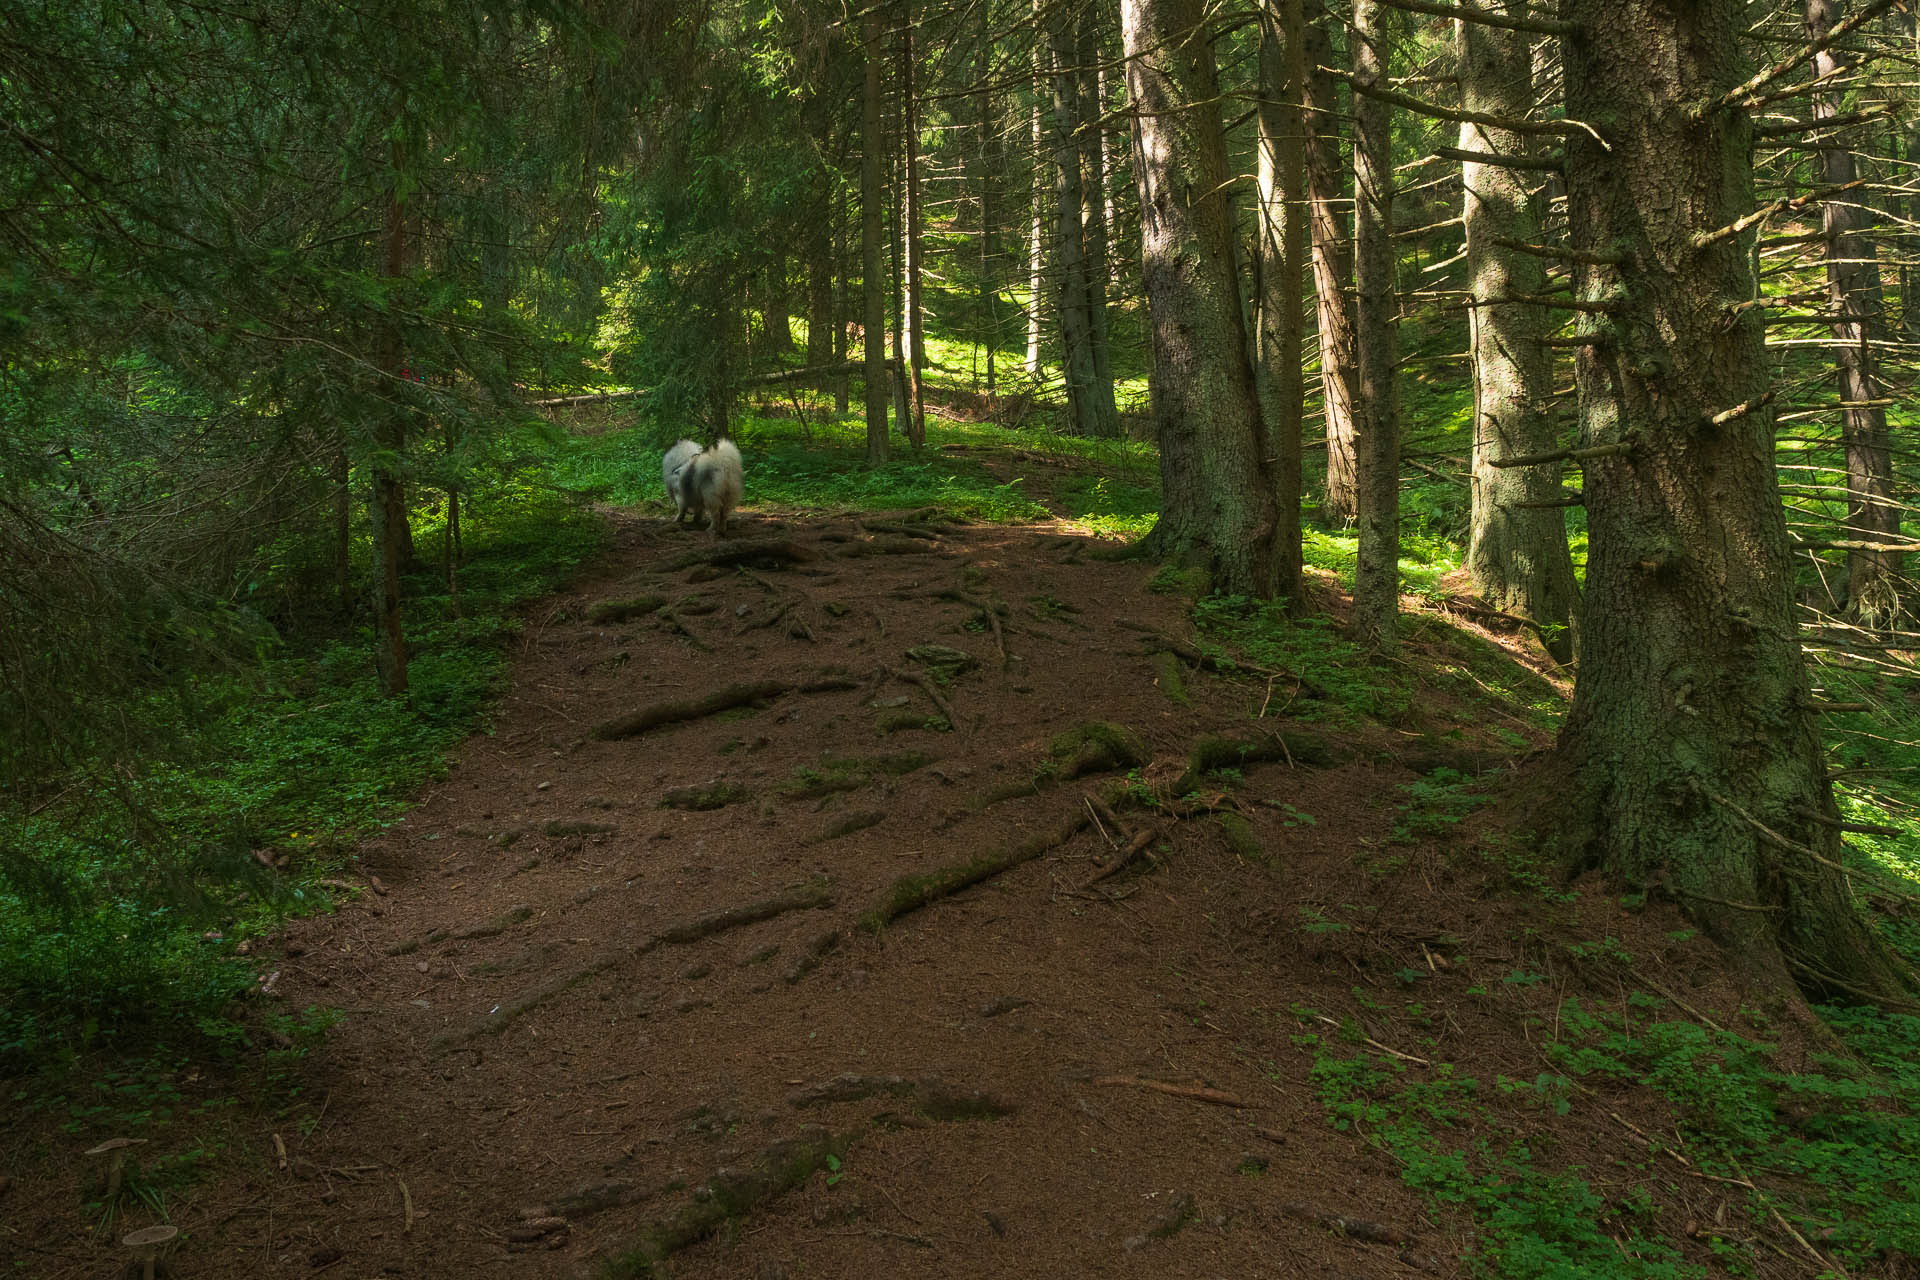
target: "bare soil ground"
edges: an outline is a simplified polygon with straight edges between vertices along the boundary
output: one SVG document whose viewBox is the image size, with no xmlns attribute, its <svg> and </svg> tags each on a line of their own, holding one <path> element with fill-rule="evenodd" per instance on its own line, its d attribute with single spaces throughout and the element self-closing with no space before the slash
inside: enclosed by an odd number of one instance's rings
<svg viewBox="0 0 1920 1280">
<path fill-rule="evenodd" d="M 1182 662 L 1187 702 L 1171 697 L 1158 637 L 1188 637 L 1186 601 L 1145 590 L 1152 567 L 1098 559 L 1094 542 L 1060 527 L 749 517 L 726 547 L 778 546 L 738 566 L 682 562 L 711 543 L 650 516 L 623 515 L 599 568 L 531 613 L 498 725 L 464 745 L 446 782 L 360 854 L 369 892 L 285 932 L 270 1000 L 343 1008 L 347 1017 L 303 1066 L 304 1106 L 234 1121 L 214 1175 L 176 1198 L 173 1274 L 205 1280 L 273 1275 L 570 1277 L 656 1252 L 674 1277 L 1403 1276 L 1464 1274 L 1465 1224 L 1430 1216 L 1389 1159 L 1327 1124 L 1295 1034 L 1320 1027 L 1295 1007 L 1343 1011 L 1411 965 L 1443 1018 L 1420 1054 L 1392 1016 L 1360 1017 L 1361 1032 L 1416 1070 L 1435 1055 L 1530 1079 L 1542 1064 L 1511 1010 L 1461 994 L 1526 957 L 1526 931 L 1437 845 L 1387 846 L 1400 786 L 1453 755 L 1488 757 L 1485 711 L 1428 699 L 1403 723 L 1336 730 L 1253 713 L 1301 694 L 1285 680 L 1214 675 Z M 82 1219 L 73 1167 L 50 1159 L 0 1203 L 29 1275 L 112 1275 L 124 1256 Z M 1158 810 L 1126 806 L 1123 779 L 1173 797 L 1204 734 L 1287 730 L 1289 745 Z M 1645 1141 L 1588 1107 L 1559 1136 L 1588 1168 L 1647 1161 Z M 1714 983 L 1710 957 L 1659 940 L 1670 919 L 1617 923 L 1597 893 L 1572 910 Z M 1138 763 L 1069 754 L 1041 777 L 1053 738 L 1093 719 L 1129 729 Z M 610 720 L 726 690 L 759 696 L 627 736 L 595 736 Z M 617 621 L 592 606 L 646 596 L 668 605 Z M 1316 933 L 1302 919 L 1359 912 L 1354 928 Z M 1232 839 L 1218 812 L 1240 814 L 1252 836 Z M 1102 879 L 1127 849 L 1149 856 Z M 1665 1206 L 1677 1236 L 1688 1206 Z"/>
</svg>

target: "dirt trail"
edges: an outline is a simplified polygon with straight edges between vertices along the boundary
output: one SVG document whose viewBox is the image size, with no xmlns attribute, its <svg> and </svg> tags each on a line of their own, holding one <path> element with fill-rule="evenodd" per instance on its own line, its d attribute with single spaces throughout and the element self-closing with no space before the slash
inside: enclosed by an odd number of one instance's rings
<svg viewBox="0 0 1920 1280">
<path fill-rule="evenodd" d="M 1427 1219 L 1388 1161 L 1324 1124 L 1288 1008 L 1297 1001 L 1333 1008 L 1380 957 L 1300 929 L 1301 912 L 1371 894 L 1352 858 L 1386 836 L 1393 796 L 1392 738 L 1337 744 L 1348 763 L 1250 762 L 1232 799 L 1201 791 L 1185 821 L 1134 809 L 1101 816 L 1084 799 L 1122 771 L 1031 786 L 1052 737 L 1094 717 L 1129 728 L 1146 752 L 1139 776 L 1166 791 L 1201 734 L 1249 727 L 1264 686 L 1186 671 L 1186 705 L 1159 686 L 1149 630 L 1185 634 L 1183 602 L 1144 590 L 1150 568 L 1089 558 L 1095 544 L 1055 528 L 746 519 L 735 542 L 785 538 L 801 559 L 664 570 L 708 541 L 648 517 L 621 517 L 603 570 L 532 614 L 497 729 L 465 744 L 447 781 L 361 855 L 383 890 L 290 929 L 275 988 L 286 1006 L 335 1005 L 349 1015 L 308 1062 L 309 1121 L 260 1138 L 253 1165 L 184 1205 L 178 1275 L 579 1276 L 633 1250 L 681 1245 L 666 1268 L 674 1277 L 1452 1275 L 1461 1241 Z M 592 732 L 610 717 L 751 682 L 805 683 L 829 670 L 849 678 L 611 741 Z M 869 931 L 858 921 L 910 877 L 1021 852 L 1038 855 Z M 924 684 L 928 644 L 965 652 L 971 665 L 938 690 L 959 723 L 948 733 Z M 1089 883 L 1117 845 L 1159 823 L 1153 864 Z M 595 623 L 594 603 L 664 596 L 668 609 Z M 1314 1214 L 1372 1220 L 1418 1239 L 1340 1235 Z M 1208 804 L 1237 808 L 1250 824 L 1236 851 Z M 1418 958 L 1411 934 L 1387 944 Z"/>
</svg>

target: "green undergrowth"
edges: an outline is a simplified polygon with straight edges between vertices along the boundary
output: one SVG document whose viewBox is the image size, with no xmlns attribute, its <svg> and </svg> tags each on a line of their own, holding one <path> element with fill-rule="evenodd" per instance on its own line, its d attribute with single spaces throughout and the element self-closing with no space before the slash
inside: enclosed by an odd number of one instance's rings
<svg viewBox="0 0 1920 1280">
<path fill-rule="evenodd" d="M 426 562 L 404 582 L 410 689 L 404 701 L 381 696 L 372 670 L 370 630 L 286 636 L 263 653 L 256 667 L 201 676 L 177 696 L 128 711 L 160 720 L 171 747 L 142 770 L 107 779 L 76 777 L 66 799 L 37 814 L 0 817 L 0 1067 L 86 1052 L 241 1051 L 258 1029 L 235 999 L 255 985 L 255 973 L 237 945 L 294 915 L 329 907 L 357 840 L 391 820 L 422 786 L 444 775 L 446 751 L 483 724 L 507 671 L 509 641 L 520 631 L 515 607 L 551 590 L 603 540 L 601 522 L 547 487 L 523 478 L 475 496 L 466 515 L 457 605 L 447 592 L 435 511 L 415 512 L 416 549 Z"/>
<path fill-rule="evenodd" d="M 1612 1006 L 1569 998 L 1558 1005 L 1539 1072 L 1527 1077 L 1475 1077 L 1457 1063 L 1414 1064 L 1366 1049 L 1358 1021 L 1347 1019 L 1337 1034 L 1296 1034 L 1295 1043 L 1315 1055 L 1311 1073 L 1330 1123 L 1384 1150 L 1398 1163 L 1403 1181 L 1438 1206 L 1468 1213 L 1477 1230 L 1472 1274 L 1504 1280 L 1636 1280 L 1754 1274 L 1752 1240 L 1757 1234 L 1793 1250 L 1783 1219 L 1854 1273 L 1920 1252 L 1920 1019 L 1848 1008 L 1820 1010 L 1845 1047 L 1799 1071 L 1783 1068 L 1764 1029 L 1741 1035 L 1676 1018 L 1664 1000 L 1639 992 Z M 1726 1217 L 1698 1223 L 1694 1234 L 1714 1266 L 1680 1255 L 1673 1206 L 1696 1202 L 1702 1175 L 1724 1193 Z M 1586 1124 L 1616 1126 L 1616 1114 L 1630 1114 L 1648 1140 L 1615 1157 L 1586 1152 L 1560 1136 Z M 1649 1091 L 1667 1115 L 1648 1115 Z M 1516 970 L 1508 982 L 1525 988 L 1527 975 Z M 1843 1275 L 1835 1268 L 1806 1274 Z"/>
<path fill-rule="evenodd" d="M 1039 429 L 1014 432 L 998 426 L 928 416 L 928 445 L 919 451 L 895 439 L 891 461 L 876 468 L 867 466 L 864 424 L 855 416 L 820 408 L 804 422 L 796 417 L 748 414 L 738 418 L 732 435 L 742 449 L 746 470 L 746 505 L 751 509 L 827 512 L 935 507 L 959 516 L 1001 523 L 1026 523 L 1062 514 L 1102 536 L 1132 538 L 1150 530 L 1159 505 L 1157 461 L 1149 447 L 1128 441 L 1092 441 Z M 594 435 L 553 439 L 549 474 L 557 487 L 595 500 L 664 511 L 666 500 L 660 477 L 661 442 L 651 429 L 630 425 Z M 1018 465 L 1028 454 L 1073 471 L 1046 494 L 1037 493 Z M 1013 476 L 999 480 L 982 461 L 997 452 L 1011 455 Z"/>
</svg>

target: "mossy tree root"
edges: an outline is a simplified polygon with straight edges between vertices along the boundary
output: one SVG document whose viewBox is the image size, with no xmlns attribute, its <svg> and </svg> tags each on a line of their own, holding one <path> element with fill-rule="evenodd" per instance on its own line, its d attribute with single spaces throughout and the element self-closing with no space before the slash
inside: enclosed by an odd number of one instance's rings
<svg viewBox="0 0 1920 1280">
<path fill-rule="evenodd" d="M 830 884 L 822 878 L 772 897 L 711 912 L 672 925 L 638 943 L 606 949 L 581 966 L 553 976 L 500 1003 L 486 1015 L 437 1036 L 430 1046 L 435 1053 L 442 1053 L 484 1036 L 498 1035 L 520 1017 L 550 999 L 631 958 L 642 956 L 664 944 L 684 945 L 735 928 L 767 920 L 789 912 L 831 906 L 834 900 Z"/>
<path fill-rule="evenodd" d="M 594 726 L 591 736 L 599 740 L 615 740 L 638 736 L 665 726 L 707 717 L 729 710 L 771 700 L 791 692 L 816 693 L 858 688 L 861 680 L 844 672 L 824 672 L 812 678 L 800 681 L 770 679 L 740 683 L 715 690 L 699 698 L 660 702 Z"/>
<path fill-rule="evenodd" d="M 1090 812 L 1084 805 L 1076 804 L 1068 818 L 1013 845 L 986 850 L 964 861 L 898 879 L 883 894 L 879 901 L 856 920 L 859 927 L 875 935 L 903 916 L 1037 858 L 1068 842 L 1091 822 Z"/>
<path fill-rule="evenodd" d="M 739 541 L 687 551 L 659 563 L 655 568 L 661 572 L 672 572 L 698 565 L 723 566 L 754 562 L 776 562 L 803 563 L 817 558 L 814 551 L 789 539 L 778 538 Z"/>
</svg>

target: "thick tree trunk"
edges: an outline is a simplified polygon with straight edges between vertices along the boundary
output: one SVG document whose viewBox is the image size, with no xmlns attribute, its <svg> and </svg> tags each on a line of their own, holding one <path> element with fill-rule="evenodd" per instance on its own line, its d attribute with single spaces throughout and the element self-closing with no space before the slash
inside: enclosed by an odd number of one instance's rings
<svg viewBox="0 0 1920 1280">
<path fill-rule="evenodd" d="M 412 548 L 401 482 L 397 469 L 406 443 L 400 384 L 406 372 L 398 323 L 390 320 L 384 324 L 380 342 L 380 362 L 391 403 L 384 408 L 374 431 L 373 494 L 368 505 L 373 559 L 372 587 L 376 669 L 381 692 L 390 697 L 405 696 L 408 682 L 407 655 L 403 628 L 399 576 Z M 395 285 L 406 272 L 406 208 L 399 193 L 400 143 L 394 142 L 395 186 L 387 193 L 386 274 Z"/>
<path fill-rule="evenodd" d="M 1312 68 L 1334 65 L 1332 45 L 1323 26 L 1316 21 L 1306 32 L 1308 79 L 1307 163 L 1311 244 L 1327 448 L 1324 514 L 1329 520 L 1342 521 L 1355 517 L 1354 403 L 1357 358 L 1352 295 L 1353 267 L 1348 227 L 1347 167 L 1342 163 L 1340 102 L 1335 78 Z"/>
<path fill-rule="evenodd" d="M 1085 215 L 1084 229 L 1086 305 L 1094 376 L 1089 392 L 1091 403 L 1090 433 L 1100 436 L 1118 436 L 1119 422 L 1112 369 L 1108 299 L 1110 219 L 1102 102 L 1097 66 L 1101 60 L 1098 9 L 1090 7 L 1081 10 L 1077 53 L 1080 97 L 1079 140 Z"/>
<path fill-rule="evenodd" d="M 1355 266 L 1357 371 L 1354 432 L 1358 542 L 1351 628 L 1358 643 L 1379 652 L 1395 645 L 1399 589 L 1399 461 L 1396 257 L 1393 244 L 1393 171 L 1391 149 L 1391 109 L 1386 103 L 1357 91 L 1354 96 Z M 1355 0 L 1353 36 L 1356 83 L 1385 87 L 1391 43 L 1386 19 L 1391 12 L 1378 0 Z"/>
<path fill-rule="evenodd" d="M 1028 254 L 1028 285 L 1026 370 L 1029 377 L 1038 381 L 1042 371 L 1042 345 L 1044 333 L 1045 266 L 1044 257 L 1045 229 L 1044 189 L 1038 157 L 1044 154 L 1044 134 L 1042 102 L 1046 96 L 1047 42 L 1040 28 L 1041 0 L 1033 0 L 1034 28 L 1033 63 L 1033 99 L 1030 115 L 1031 146 L 1034 157 Z"/>
<path fill-rule="evenodd" d="M 1475 397 L 1470 536 L 1467 565 L 1477 592 L 1495 608 L 1533 619 L 1553 656 L 1565 663 L 1574 657 L 1578 593 L 1561 508 L 1550 505 L 1562 492 L 1560 463 L 1508 468 L 1492 466 L 1494 460 L 1549 453 L 1556 444 L 1548 408 L 1552 392 L 1552 352 L 1539 341 L 1555 327 L 1554 313 L 1538 305 L 1488 301 L 1542 294 L 1546 291 L 1545 260 L 1509 246 L 1541 242 L 1526 171 L 1469 161 L 1462 164 L 1468 285 L 1476 305 L 1468 310 Z M 1532 56 L 1526 34 L 1467 21 L 1457 24 L 1463 109 L 1521 120 L 1533 109 Z M 1525 155 L 1525 139 L 1510 130 L 1463 123 L 1459 147 L 1476 154 Z M 1525 0 L 1505 0 L 1494 9 L 1520 18 L 1530 9 Z"/>
<path fill-rule="evenodd" d="M 1156 352 L 1155 409 L 1161 452 L 1163 498 L 1160 519 L 1146 543 L 1149 551 L 1203 566 L 1220 591 L 1265 598 L 1273 593 L 1278 517 L 1246 339 L 1242 308 L 1233 268 L 1233 229 L 1226 195 L 1229 179 L 1219 109 L 1219 91 L 1202 0 L 1122 0 L 1123 29 L 1130 96 L 1138 114 L 1136 169 L 1141 191 L 1143 273 Z"/>
<path fill-rule="evenodd" d="M 1574 785 L 1554 798 L 1554 825 L 1573 842 L 1580 867 L 1601 866 L 1617 881 L 1666 890 L 1702 927 L 1766 978 L 1790 970 L 1810 994 L 1879 996 L 1910 989 L 1910 976 L 1862 919 L 1841 865 L 1840 837 L 1795 626 L 1788 534 L 1775 472 L 1763 320 L 1743 303 L 1756 295 L 1752 232 L 1721 231 L 1754 207 L 1748 111 L 1710 105 L 1745 79 L 1743 0 L 1567 0 L 1561 14 L 1583 30 L 1565 43 L 1567 116 L 1599 123 L 1606 145 L 1576 133 L 1567 140 L 1568 216 L 1575 262 L 1575 298 L 1602 310 L 1583 312 L 1576 372 L 1584 446 L 1614 451 L 1584 458 L 1590 548 L 1580 681 L 1559 748 Z"/>
<path fill-rule="evenodd" d="M 864 395 L 868 465 L 877 466 L 889 460 L 888 413 L 888 375 L 885 348 L 886 324 L 886 293 L 881 261 L 883 183 L 881 169 L 884 147 L 881 119 L 882 83 L 881 71 L 882 37 L 877 8 L 870 7 L 862 20 L 865 67 L 862 114 L 861 206 L 862 210 L 862 275 L 865 375 Z"/>
<path fill-rule="evenodd" d="M 1094 391 L 1097 375 L 1093 356 L 1087 267 L 1083 239 L 1084 197 L 1077 129 L 1080 123 L 1079 78 L 1074 69 L 1078 50 L 1069 7 L 1062 5 L 1052 9 L 1049 35 L 1053 56 L 1052 138 L 1055 185 L 1055 226 L 1054 245 L 1056 314 L 1059 322 L 1061 358 L 1072 428 L 1077 434 L 1093 436 L 1114 434 L 1114 421 L 1100 421 Z"/>
<path fill-rule="evenodd" d="M 1842 436 L 1847 462 L 1848 515 L 1846 539 L 1867 542 L 1899 542 L 1901 510 L 1894 496 L 1890 444 L 1876 345 L 1885 341 L 1884 308 L 1875 241 L 1867 235 L 1871 217 L 1863 197 L 1855 191 L 1824 203 L 1823 216 L 1829 311 L 1843 318 L 1832 326 L 1842 413 Z M 1864 627 L 1889 629 L 1900 624 L 1900 555 L 1894 552 L 1854 549 L 1848 551 L 1847 606 L 1849 615 Z M 1825 134 L 1818 153 L 1823 182 L 1837 186 L 1854 182 L 1853 129 Z M 1843 14 L 1841 0 L 1805 0 L 1805 26 L 1810 41 L 1822 40 Z M 1833 50 L 1816 55 L 1812 69 L 1817 78 L 1843 76 L 1848 68 Z M 1813 94 L 1812 117 L 1822 120 L 1840 114 L 1839 97 L 1833 92 Z"/>
<path fill-rule="evenodd" d="M 1302 427 L 1305 389 L 1302 363 L 1304 267 L 1306 224 L 1303 92 L 1306 70 L 1302 0 L 1263 0 L 1260 32 L 1258 130 L 1258 229 L 1255 378 L 1262 417 L 1271 446 L 1277 521 L 1275 544 L 1275 590 L 1296 612 L 1302 607 Z"/>
</svg>

